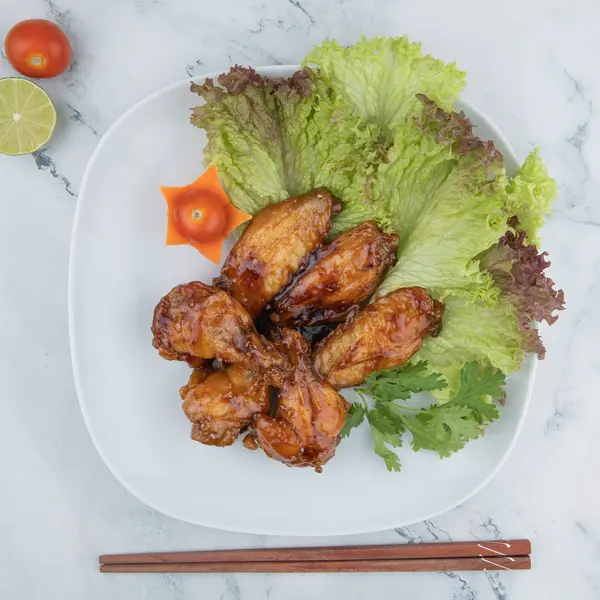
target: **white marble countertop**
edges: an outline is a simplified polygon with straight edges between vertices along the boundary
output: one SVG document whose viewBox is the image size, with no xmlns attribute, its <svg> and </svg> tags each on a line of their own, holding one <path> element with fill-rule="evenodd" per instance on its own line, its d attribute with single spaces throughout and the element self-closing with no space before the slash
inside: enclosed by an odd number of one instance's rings
<svg viewBox="0 0 600 600">
<path fill-rule="evenodd" d="M 41 83 L 56 103 L 60 121 L 51 143 L 32 157 L 0 157 L 0 313 L 2 320 L 0 355 L 0 599 L 86 600 L 221 598 L 225 600 L 332 598 L 402 598 L 474 600 L 600 599 L 600 454 L 596 449 L 600 418 L 600 360 L 596 343 L 600 333 L 600 314 L 595 309 L 600 287 L 600 179 L 595 169 L 600 163 L 600 72 L 598 68 L 600 5 L 592 0 L 506 0 L 498 4 L 473 0 L 224 0 L 218 3 L 187 0 L 0 0 L 0 37 L 18 20 L 34 17 L 52 18 L 67 30 L 74 47 L 74 67 L 65 76 Z M 127 493 L 104 466 L 86 432 L 73 386 L 67 328 L 67 268 L 72 219 L 84 168 L 100 137 L 123 111 L 150 92 L 182 78 L 227 68 L 231 63 L 298 63 L 311 46 L 329 35 L 349 44 L 362 35 L 407 33 L 438 57 L 455 61 L 468 72 L 468 98 L 487 113 L 505 133 L 521 159 L 537 144 L 561 187 L 561 195 L 542 237 L 552 259 L 552 276 L 566 292 L 568 309 L 545 335 L 549 355 L 539 368 L 531 409 L 514 452 L 496 479 L 472 500 L 437 519 L 387 533 L 323 540 L 282 539 L 226 533 L 188 525 L 158 514 Z M 102 552 L 243 547 L 325 543 L 374 543 L 475 538 L 530 537 L 534 546 L 534 570 L 520 573 L 254 576 L 100 576 L 95 565 Z M 2 54 L 0 77 L 14 74 Z"/>
</svg>

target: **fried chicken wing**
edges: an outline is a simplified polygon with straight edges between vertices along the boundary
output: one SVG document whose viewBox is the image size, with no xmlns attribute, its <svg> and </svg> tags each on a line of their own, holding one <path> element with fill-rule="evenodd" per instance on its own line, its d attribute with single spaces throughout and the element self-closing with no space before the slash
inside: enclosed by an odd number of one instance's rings
<svg viewBox="0 0 600 600">
<path fill-rule="evenodd" d="M 268 206 L 255 216 L 232 249 L 222 268 L 220 276 L 214 280 L 214 285 L 228 292 L 239 301 L 252 317 L 256 317 L 265 307 L 288 283 L 299 267 L 305 256 L 317 248 L 329 231 L 333 214 L 339 209 L 339 204 L 327 190 L 319 188 L 307 194 Z"/>
<path fill-rule="evenodd" d="M 398 289 L 378 299 L 334 331 L 318 344 L 313 355 L 313 363 L 315 368 L 333 388 L 339 389 L 360 385 L 370 373 L 402 365 L 407 362 L 420 348 L 424 337 L 437 334 L 440 328 L 444 305 L 431 299 L 425 289 L 416 287 Z"/>
<path fill-rule="evenodd" d="M 177 286 L 161 299 L 155 310 L 152 329 L 154 336 L 153 345 L 164 359 L 171 360 L 182 360 L 195 367 L 200 366 L 205 359 L 216 358 L 222 362 L 238 364 L 247 369 L 261 374 L 267 382 L 277 385 L 289 370 L 288 362 L 269 342 L 258 334 L 249 315 L 240 304 L 225 292 L 198 281 Z"/>
<path fill-rule="evenodd" d="M 367 221 L 354 229 L 343 234 L 327 246 L 317 249 L 304 269 L 298 273 L 294 280 L 276 300 L 271 320 L 281 326 L 291 327 L 320 325 L 326 323 L 344 321 L 349 314 L 366 303 L 375 291 L 389 267 L 395 262 L 398 239 L 397 235 L 387 235 L 380 230 L 375 221 Z"/>
<path fill-rule="evenodd" d="M 187 385 L 181 388 L 180 393 L 185 414 L 192 423 L 192 439 L 207 445 L 220 446 L 228 446 L 234 443 L 241 433 L 251 424 L 252 418 L 255 414 L 267 413 L 269 409 L 269 388 L 260 376 L 238 365 L 231 365 L 223 370 L 214 372 L 209 368 L 203 367 L 194 370 Z"/>
<path fill-rule="evenodd" d="M 269 457 L 291 466 L 311 466 L 320 470 L 321 466 L 333 457 L 346 416 L 348 405 L 342 396 L 318 377 L 310 362 L 310 352 L 309 345 L 298 332 L 286 329 L 279 333 L 279 339 L 274 341 L 278 349 L 285 354 L 293 366 L 292 374 L 285 380 L 279 394 L 279 408 L 277 417 L 260 414 L 254 416 L 254 427 L 259 445 Z"/>
</svg>

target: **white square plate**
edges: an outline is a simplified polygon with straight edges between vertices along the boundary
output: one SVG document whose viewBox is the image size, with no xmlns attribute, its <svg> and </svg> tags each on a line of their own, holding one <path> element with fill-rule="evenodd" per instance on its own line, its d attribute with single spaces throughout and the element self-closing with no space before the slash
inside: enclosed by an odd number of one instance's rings
<svg viewBox="0 0 600 600">
<path fill-rule="evenodd" d="M 189 109 L 200 101 L 190 93 L 187 80 L 150 95 L 122 116 L 105 135 L 89 163 L 78 202 L 71 253 L 70 284 L 70 329 L 75 380 L 85 421 L 98 451 L 119 482 L 148 505 L 173 517 L 205 526 L 250 533 L 303 536 L 349 534 L 387 529 L 427 519 L 458 505 L 481 489 L 499 469 L 513 446 L 524 420 L 534 374 L 535 359 L 528 357 L 520 373 L 508 379 L 506 405 L 500 408 L 501 418 L 487 429 L 485 436 L 444 461 L 432 452 L 412 453 L 408 445 L 399 451 L 403 472 L 390 474 L 373 451 L 369 432 L 364 425 L 340 444 L 335 458 L 319 474 L 309 469 L 291 469 L 266 458 L 262 452 L 249 452 L 239 443 L 230 448 L 207 447 L 189 440 L 190 426 L 181 409 L 178 388 L 186 382 L 190 371 L 186 364 L 163 361 L 152 346 L 150 327 L 154 306 L 174 285 L 198 279 L 209 282 L 220 270 L 189 246 L 164 246 L 166 207 L 158 185 L 182 185 L 194 181 L 203 170 L 204 133 L 189 125 Z M 504 155 L 508 174 L 514 174 L 519 167 L 513 152 L 503 136 L 484 115 L 465 102 L 457 102 L 457 108 L 464 110 L 476 125 L 479 137 L 493 140 Z M 263 76 L 289 76 L 298 66 L 277 66 L 257 69 Z"/>
</svg>

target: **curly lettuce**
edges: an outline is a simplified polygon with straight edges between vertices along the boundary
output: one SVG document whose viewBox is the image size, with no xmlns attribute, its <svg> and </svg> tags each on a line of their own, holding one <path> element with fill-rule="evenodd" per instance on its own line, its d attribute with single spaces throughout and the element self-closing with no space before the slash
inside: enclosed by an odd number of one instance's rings
<svg viewBox="0 0 600 600">
<path fill-rule="evenodd" d="M 205 163 L 216 165 L 225 188 L 235 206 L 253 215 L 268 204 L 324 185 L 342 201 L 343 209 L 333 222 L 333 237 L 371 218 L 385 229 L 399 234 L 398 260 L 379 289 L 380 295 L 404 286 L 422 286 L 446 304 L 441 335 L 426 340 L 414 360 L 428 360 L 428 368 L 445 376 L 449 386 L 433 393 L 442 400 L 456 393 L 464 365 L 474 361 L 508 373 L 518 370 L 527 351 L 543 357 L 544 350 L 534 322 L 553 322 L 564 304 L 563 294 L 544 273 L 549 264 L 544 253 L 538 253 L 539 231 L 557 193 L 556 183 L 550 178 L 537 150 L 530 154 L 515 178 L 507 178 L 501 154 L 492 143 L 476 138 L 468 118 L 451 110 L 465 83 L 465 74 L 455 66 L 423 54 L 420 46 L 400 37 L 362 39 L 350 48 L 328 40 L 307 55 L 302 69 L 289 78 L 266 79 L 249 68 L 236 66 L 218 78 L 191 87 L 205 102 L 192 110 L 192 123 L 206 131 Z"/>
<path fill-rule="evenodd" d="M 511 306 L 517 320 L 522 338 L 522 346 L 525 351 L 536 353 L 541 360 L 545 357 L 545 350 L 537 329 L 533 324 L 544 322 L 552 325 L 558 318 L 554 311 L 564 310 L 564 291 L 555 289 L 553 281 L 544 272 L 550 265 L 546 252 L 538 252 L 536 245 L 527 243 L 527 232 L 521 228 L 517 217 L 509 218 L 509 224 L 513 229 L 506 232 L 495 246 L 485 253 L 481 259 L 481 267 L 490 273 L 501 292 L 501 299 Z"/>
<path fill-rule="evenodd" d="M 287 79 L 270 80 L 259 75 L 252 69 L 236 66 L 218 77 L 218 86 L 209 78 L 202 85 L 192 84 L 191 90 L 202 97 L 206 103 L 192 110 L 191 122 L 206 131 L 205 163 L 216 165 L 225 189 L 236 207 L 253 215 L 268 204 L 307 192 L 316 187 L 325 186 L 337 197 L 356 201 L 362 197 L 368 179 L 386 151 L 387 144 L 378 128 L 365 122 L 355 115 L 339 95 L 322 84 L 311 70 L 303 69 Z"/>
<path fill-rule="evenodd" d="M 506 374 L 518 370 L 525 356 L 524 346 L 516 315 L 510 304 L 501 300 L 492 304 L 480 301 L 472 302 L 460 297 L 449 296 L 444 300 L 445 308 L 441 333 L 438 337 L 425 339 L 422 347 L 413 360 L 428 360 L 428 370 L 432 373 L 441 373 L 447 382 L 447 388 L 432 393 L 438 400 L 443 401 L 455 394 L 459 387 L 461 371 L 465 364 L 471 361 L 492 365 Z"/>
<path fill-rule="evenodd" d="M 374 203 L 378 208 L 378 220 L 400 234 L 397 264 L 389 272 L 379 291 L 385 293 L 401 287 L 417 285 L 428 288 L 438 299 L 453 294 L 473 300 L 494 300 L 498 293 L 489 274 L 480 270 L 477 256 L 491 246 L 505 230 L 505 219 L 503 211 L 505 174 L 502 155 L 491 142 L 485 142 L 474 136 L 472 125 L 463 113 L 446 112 L 429 99 L 419 94 L 423 107 L 422 113 L 397 131 L 388 164 L 381 165 L 373 186 Z"/>
<path fill-rule="evenodd" d="M 539 244 L 539 231 L 544 223 L 545 217 L 550 214 L 551 205 L 558 195 L 558 187 L 555 181 L 550 177 L 537 149 L 528 155 L 519 172 L 508 184 L 505 211 L 509 217 L 514 215 L 518 220 L 521 228 L 526 234 L 528 241 L 532 244 Z"/>
<path fill-rule="evenodd" d="M 384 131 L 392 136 L 397 128 L 404 127 L 409 118 L 420 111 L 420 104 L 415 95 L 423 93 L 444 109 L 450 110 L 466 83 L 465 73 L 459 70 L 455 63 L 447 64 L 429 55 L 423 55 L 420 43 L 411 43 L 407 37 L 392 38 L 382 37 L 367 39 L 363 37 L 354 46 L 341 46 L 336 40 L 328 40 L 313 49 L 304 60 L 304 65 L 316 67 L 322 80 L 345 99 L 356 114 L 368 121 L 376 124 Z"/>
<path fill-rule="evenodd" d="M 285 168 L 281 149 L 280 128 L 276 118 L 277 104 L 270 87 L 253 69 L 235 66 L 228 73 L 218 76 L 218 87 L 209 78 L 201 85 L 191 83 L 191 91 L 203 97 L 205 104 L 192 109 L 191 123 L 205 130 L 207 139 L 204 155 L 205 165 L 215 164 L 226 190 L 233 204 L 241 210 L 253 214 L 269 203 L 283 200 L 289 196 L 290 178 Z M 299 105 L 302 99 L 300 93 L 297 100 Z"/>
<path fill-rule="evenodd" d="M 459 384 L 461 371 L 465 363 L 472 360 L 489 364 L 507 374 L 519 370 L 526 352 L 533 352 L 542 360 L 546 354 L 536 324 L 544 321 L 551 325 L 557 318 L 556 311 L 564 310 L 564 291 L 555 289 L 555 283 L 544 273 L 550 264 L 547 260 L 547 253 L 538 251 L 535 245 L 527 244 L 525 231 L 518 228 L 518 219 L 514 217 L 508 220 L 510 228 L 497 243 L 480 257 L 480 265 L 492 278 L 499 291 L 499 298 L 495 303 L 470 302 L 463 298 L 450 296 L 445 299 L 446 306 L 441 334 L 436 338 L 427 338 L 414 360 L 427 360 L 430 372 L 442 373 L 449 387 L 433 393 L 441 401 L 453 396 Z"/>
</svg>

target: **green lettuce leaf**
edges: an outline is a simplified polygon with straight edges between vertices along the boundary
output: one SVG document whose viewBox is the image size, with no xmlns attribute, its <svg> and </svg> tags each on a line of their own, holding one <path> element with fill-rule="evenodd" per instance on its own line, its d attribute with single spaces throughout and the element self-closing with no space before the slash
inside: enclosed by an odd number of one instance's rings
<svg viewBox="0 0 600 600">
<path fill-rule="evenodd" d="M 388 274 L 379 291 L 382 295 L 398 288 L 415 285 L 424 287 L 440 299 L 451 293 L 472 300 L 494 300 L 498 293 L 489 274 L 480 270 L 476 257 L 496 242 L 506 228 L 503 210 L 505 199 L 505 174 L 502 156 L 491 142 L 484 142 L 473 135 L 472 125 L 463 113 L 448 113 L 423 96 L 419 96 L 424 109 L 415 124 L 412 120 L 396 132 L 393 148 L 388 153 L 390 163 L 380 165 L 373 187 L 374 217 L 385 226 L 399 233 L 398 262 Z M 351 202 L 346 210 L 351 210 L 355 205 Z"/>
<path fill-rule="evenodd" d="M 454 63 L 448 64 L 429 55 L 423 56 L 420 43 L 410 43 L 406 37 L 395 38 L 381 37 L 368 40 L 364 37 L 351 47 L 341 46 L 336 40 L 328 40 L 313 49 L 305 59 L 304 64 L 317 67 L 324 82 L 343 97 L 350 105 L 356 114 L 378 125 L 384 132 L 392 134 L 399 127 L 404 127 L 408 119 L 421 110 L 415 94 L 425 94 L 443 108 L 450 109 L 465 85 L 465 73 L 460 71 Z"/>
<path fill-rule="evenodd" d="M 281 132 L 277 117 L 278 107 L 270 85 L 252 69 L 235 66 L 227 73 L 219 76 L 218 83 L 221 87 L 216 86 L 209 78 L 201 85 L 192 83 L 191 90 L 202 97 L 206 103 L 192 110 L 191 123 L 206 130 L 207 142 L 204 152 L 205 166 L 216 165 L 225 188 L 232 202 L 237 208 L 253 214 L 268 204 L 286 199 L 292 180 L 285 168 L 281 146 Z M 302 96 L 296 99 L 297 104 L 302 105 Z"/>
<path fill-rule="evenodd" d="M 421 350 L 413 357 L 413 361 L 428 361 L 429 373 L 442 373 L 449 386 L 441 390 L 432 391 L 431 394 L 439 400 L 444 401 L 456 395 L 460 385 L 461 372 L 465 364 L 471 361 L 490 364 L 504 373 L 510 373 L 518 370 L 525 356 L 524 340 L 514 308 L 509 300 L 501 297 L 497 302 L 491 304 L 484 302 L 471 302 L 464 298 L 455 296 L 449 296 L 444 299 L 445 308 L 441 333 L 438 337 L 425 339 Z"/>
<path fill-rule="evenodd" d="M 379 128 L 366 122 L 354 114 L 346 102 L 309 70 L 304 69 L 311 82 L 310 96 L 303 105 L 303 111 L 299 119 L 294 87 L 289 84 L 295 79 L 275 81 L 274 93 L 278 102 L 283 144 L 283 153 L 287 171 L 294 176 L 293 195 L 323 186 L 343 201 L 363 201 L 365 190 L 378 165 L 385 157 L 389 145 Z"/>
<path fill-rule="evenodd" d="M 515 216 L 508 223 L 517 229 L 507 231 L 500 240 L 480 257 L 480 265 L 492 278 L 499 295 L 496 303 L 470 302 L 464 298 L 449 296 L 445 298 L 445 308 L 441 332 L 437 338 L 426 338 L 421 349 L 412 360 L 417 364 L 427 364 L 428 373 L 442 373 L 448 384 L 448 388 L 430 392 L 442 402 L 455 395 L 460 383 L 460 374 L 464 364 L 472 360 L 491 365 L 506 374 L 519 370 L 526 352 L 534 352 L 543 359 L 546 351 L 534 323 L 545 321 L 552 325 L 557 319 L 555 312 L 564 309 L 564 294 L 562 290 L 556 290 L 553 282 L 544 272 L 550 266 L 546 253 L 539 253 L 535 245 L 526 243 L 526 233 L 519 226 Z"/>
<path fill-rule="evenodd" d="M 526 232 L 528 241 L 532 244 L 539 244 L 539 231 L 544 223 L 544 219 L 550 212 L 551 205 L 558 195 L 558 187 L 554 179 L 550 177 L 537 149 L 527 157 L 519 172 L 509 183 L 507 187 L 506 211 L 507 217 L 516 216 L 519 222 L 519 227 Z"/>
<path fill-rule="evenodd" d="M 322 84 L 311 70 L 305 69 L 286 79 L 269 80 L 258 75 L 253 69 L 236 66 L 218 78 L 219 88 L 210 79 L 201 85 L 193 84 L 191 89 L 205 100 L 204 104 L 193 109 L 191 121 L 196 126 L 205 129 L 208 141 L 205 150 L 205 163 L 216 165 L 226 191 L 237 208 L 253 214 L 268 204 L 307 192 L 316 187 L 325 186 L 337 197 L 357 201 L 364 196 L 364 189 L 376 166 L 385 154 L 388 145 L 380 130 L 354 115 L 346 102 L 336 93 Z"/>
</svg>

